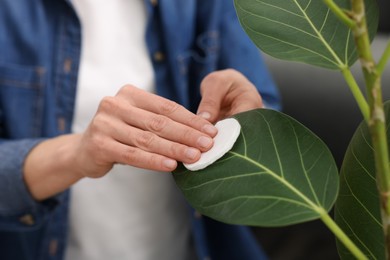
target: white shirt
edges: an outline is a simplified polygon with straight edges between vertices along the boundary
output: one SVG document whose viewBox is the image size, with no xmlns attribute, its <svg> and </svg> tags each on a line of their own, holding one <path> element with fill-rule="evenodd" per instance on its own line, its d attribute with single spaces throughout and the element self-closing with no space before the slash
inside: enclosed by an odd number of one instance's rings
<svg viewBox="0 0 390 260">
<path fill-rule="evenodd" d="M 101 179 L 84 179 L 73 186 L 71 196 L 69 237 L 66 255 L 66 260 L 81 260 L 134 259 L 138 260 L 159 259 L 190 259 L 194 256 L 189 242 L 191 233 L 187 207 L 170 174 L 149 171 L 121 165 L 116 165 L 111 172 Z M 73 132 L 83 132 L 94 115 L 101 99 L 108 95 L 114 96 L 122 85 L 129 83 L 149 91 L 154 91 L 154 73 L 145 41 L 145 34 L 147 19 L 146 9 L 142 0 L 73 0 L 73 4 L 79 16 L 83 31 L 82 50 L 73 128 Z"/>
</svg>

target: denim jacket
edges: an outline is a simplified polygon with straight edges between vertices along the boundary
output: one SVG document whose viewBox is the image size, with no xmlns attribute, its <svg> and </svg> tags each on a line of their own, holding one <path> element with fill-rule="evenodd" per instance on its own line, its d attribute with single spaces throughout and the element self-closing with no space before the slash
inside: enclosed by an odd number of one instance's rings
<svg viewBox="0 0 390 260">
<path fill-rule="evenodd" d="M 42 202 L 34 201 L 28 191 L 23 180 L 22 168 L 26 156 L 31 149 L 42 140 L 59 135 L 69 133 L 73 116 L 82 36 L 80 23 L 71 5 L 70 0 L 0 0 L 0 259 L 63 259 L 66 237 L 69 190 Z M 233 68 L 245 74 L 258 88 L 267 107 L 278 108 L 278 94 L 257 50 L 242 30 L 236 18 L 232 0 L 149 0 L 145 0 L 148 12 L 148 25 L 146 35 L 146 41 L 154 67 L 158 94 L 182 104 L 191 110 L 195 111 L 200 100 L 199 83 L 206 74 L 219 69 Z M 248 228 L 220 223 L 202 216 L 194 212 L 193 216 L 194 242 L 200 259 L 261 259 L 265 257 Z"/>
</svg>

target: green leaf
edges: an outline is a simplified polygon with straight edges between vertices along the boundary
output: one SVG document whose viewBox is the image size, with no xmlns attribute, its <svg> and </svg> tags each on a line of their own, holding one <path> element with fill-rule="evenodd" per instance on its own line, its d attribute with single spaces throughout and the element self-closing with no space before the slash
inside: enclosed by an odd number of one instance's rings
<svg viewBox="0 0 390 260">
<path fill-rule="evenodd" d="M 376 183 L 375 164 L 371 139 L 368 127 L 363 121 L 356 131 L 347 150 L 340 173 L 340 192 L 335 209 L 335 220 L 344 231 L 367 256 L 371 259 L 385 259 L 385 243 L 381 218 L 379 198 Z M 342 259 L 354 259 L 346 249 L 342 245 L 338 243 L 339 252 Z M 388 101 L 385 105 L 386 122 L 390 122 L 390 104 Z M 389 124 L 387 127 L 387 135 L 389 141 L 390 139 Z"/>
<path fill-rule="evenodd" d="M 338 173 L 333 157 L 322 141 L 306 128 L 294 119 L 277 111 L 262 109 L 257 109 L 233 116 L 241 123 L 241 133 L 232 150 L 210 166 L 200 171 L 191 172 L 181 166 L 174 173 L 174 177 L 178 185 L 191 205 L 201 213 L 217 220 L 228 223 L 261 226 L 279 226 L 302 222 L 318 218 L 332 207 L 336 198 L 338 190 Z"/>
<path fill-rule="evenodd" d="M 322 0 L 235 0 L 236 11 L 242 26 L 246 32 L 257 46 L 264 52 L 276 58 L 293 61 L 297 61 L 331 69 L 338 69 L 352 65 L 357 59 L 357 54 L 352 34 L 348 27 L 341 22 L 330 10 Z M 371 38 L 375 35 L 378 23 L 379 11 L 375 0 L 366 0 L 367 20 L 369 27 L 369 31 Z M 350 0 L 334 0 L 342 8 L 350 9 Z"/>
</svg>

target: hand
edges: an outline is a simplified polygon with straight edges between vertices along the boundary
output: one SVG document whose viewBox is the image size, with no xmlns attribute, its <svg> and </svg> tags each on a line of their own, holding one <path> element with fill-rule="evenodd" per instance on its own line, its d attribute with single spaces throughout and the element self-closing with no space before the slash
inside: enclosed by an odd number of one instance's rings
<svg viewBox="0 0 390 260">
<path fill-rule="evenodd" d="M 262 99 L 255 86 L 242 74 L 232 69 L 225 70 L 214 72 L 205 77 L 201 84 L 201 90 L 202 98 L 198 110 L 198 114 L 211 122 L 215 122 L 232 115 L 249 110 L 263 107 Z"/>
<path fill-rule="evenodd" d="M 83 175 L 90 177 L 100 177 L 109 171 L 115 163 L 126 164 L 138 167 L 160 171 L 171 171 L 175 169 L 178 161 L 189 163 L 197 161 L 201 153 L 211 148 L 213 144 L 212 138 L 217 132 L 216 128 L 209 122 L 201 117 L 191 113 L 183 107 L 171 101 L 129 85 L 122 88 L 115 97 L 107 97 L 102 100 L 96 114 L 88 128 L 82 137 L 77 150 L 79 164 Z"/>
<path fill-rule="evenodd" d="M 211 148 L 213 144 L 212 138 L 217 133 L 217 129 L 208 121 L 201 117 L 193 114 L 178 104 L 158 96 L 146 92 L 131 86 L 125 86 L 113 97 L 104 98 L 101 102 L 97 112 L 86 131 L 82 134 L 69 134 L 46 140 L 34 147 L 26 158 L 24 166 L 24 179 L 31 194 L 36 200 L 44 200 L 68 188 L 83 177 L 100 177 L 104 175 L 117 163 L 125 164 L 160 171 L 171 171 L 175 169 L 178 161 L 192 163 L 199 159 L 200 153 Z"/>
</svg>

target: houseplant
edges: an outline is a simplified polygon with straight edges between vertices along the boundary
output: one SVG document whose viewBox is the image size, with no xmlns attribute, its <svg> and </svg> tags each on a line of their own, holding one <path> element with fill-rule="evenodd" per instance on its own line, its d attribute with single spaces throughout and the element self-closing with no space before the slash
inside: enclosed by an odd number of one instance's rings
<svg viewBox="0 0 390 260">
<path fill-rule="evenodd" d="M 200 173 L 192 173 L 180 168 L 174 175 L 178 184 L 191 204 L 202 213 L 216 219 L 230 223 L 260 226 L 279 226 L 297 223 L 320 218 L 338 238 L 340 257 L 345 258 L 355 257 L 361 259 L 370 258 L 383 259 L 389 256 L 388 220 L 390 213 L 388 193 L 390 186 L 390 179 L 386 119 L 390 112 L 390 105 L 383 106 L 380 79 L 390 54 L 390 43 L 386 48 L 382 57 L 377 63 L 373 60 L 370 49 L 370 41 L 375 35 L 378 18 L 378 11 L 375 0 L 325 0 L 321 1 L 299 0 L 274 1 L 270 0 L 235 0 L 236 10 L 243 27 L 259 48 L 272 56 L 287 60 L 298 61 L 330 69 L 341 71 L 357 102 L 364 120 L 352 140 L 339 175 L 332 156 L 326 146 L 312 133 L 293 119 L 276 111 L 257 110 L 235 116 L 243 126 L 241 139 L 225 157 Z M 361 62 L 367 90 L 365 97 L 361 92 L 349 68 L 358 58 Z M 328 214 L 337 197 L 335 222 Z"/>
</svg>

